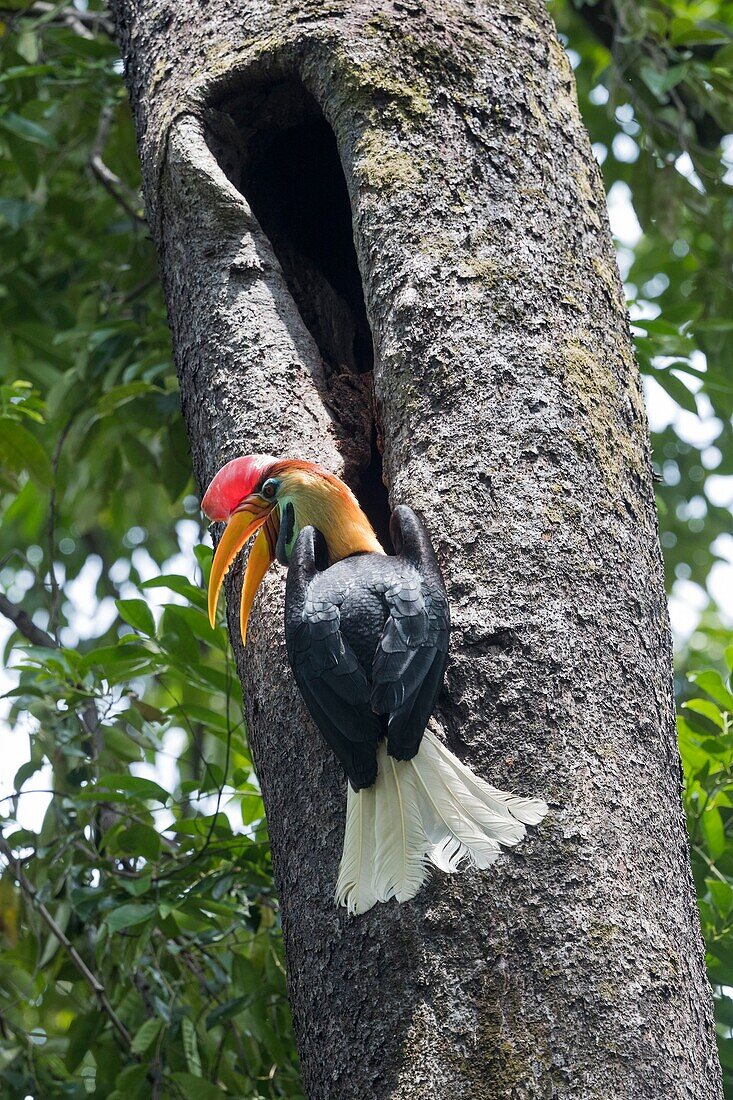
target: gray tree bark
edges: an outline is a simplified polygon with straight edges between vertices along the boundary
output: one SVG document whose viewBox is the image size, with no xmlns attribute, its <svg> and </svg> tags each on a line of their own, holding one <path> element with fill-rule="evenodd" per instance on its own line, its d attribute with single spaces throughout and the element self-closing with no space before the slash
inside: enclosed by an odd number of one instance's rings
<svg viewBox="0 0 733 1100">
<path fill-rule="evenodd" d="M 114 0 L 137 125 L 149 215 L 158 246 L 196 475 L 202 487 L 226 459 L 253 451 L 308 457 L 346 474 L 378 524 L 386 513 L 375 430 L 391 505 L 407 501 L 425 516 L 445 574 L 454 622 L 448 675 L 436 721 L 452 748 L 496 785 L 548 799 L 552 813 L 528 841 L 487 872 L 435 878 L 410 905 L 380 905 L 352 920 L 332 902 L 344 820 L 345 786 L 334 760 L 308 721 L 286 665 L 282 625 L 283 575 L 273 570 L 255 610 L 246 657 L 236 636 L 237 574 L 228 585 L 233 644 L 244 687 L 251 742 L 266 805 L 285 938 L 290 995 L 306 1090 L 311 1098 L 492 1098 L 715 1098 L 721 1093 L 711 1007 L 687 854 L 674 723 L 669 634 L 656 525 L 646 421 L 599 175 L 578 113 L 572 73 L 541 0 L 370 0 L 199 0 Z"/>
</svg>

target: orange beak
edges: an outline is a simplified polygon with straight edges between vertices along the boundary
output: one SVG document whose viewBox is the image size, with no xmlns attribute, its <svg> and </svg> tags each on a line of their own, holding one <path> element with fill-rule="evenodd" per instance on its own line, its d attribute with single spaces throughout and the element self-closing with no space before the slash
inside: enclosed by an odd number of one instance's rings
<svg viewBox="0 0 733 1100">
<path fill-rule="evenodd" d="M 234 560 L 249 538 L 257 531 L 257 536 L 250 550 L 243 582 L 240 609 L 240 628 L 243 644 L 245 644 L 248 619 L 256 592 L 267 570 L 275 559 L 275 547 L 279 531 L 279 514 L 276 506 L 269 502 L 264 502 L 258 494 L 253 494 L 231 515 L 215 553 L 210 575 L 208 591 L 208 607 L 210 623 L 214 625 L 219 594 L 225 577 Z"/>
</svg>

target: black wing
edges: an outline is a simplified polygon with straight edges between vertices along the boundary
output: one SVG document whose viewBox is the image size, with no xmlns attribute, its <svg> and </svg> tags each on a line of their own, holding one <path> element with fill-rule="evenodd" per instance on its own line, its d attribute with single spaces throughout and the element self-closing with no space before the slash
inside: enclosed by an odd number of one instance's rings
<svg viewBox="0 0 733 1100">
<path fill-rule="evenodd" d="M 388 752 L 397 759 L 410 759 L 417 753 L 425 728 L 435 706 L 442 684 L 447 659 L 449 628 L 449 607 L 442 576 L 426 530 L 414 512 L 408 506 L 398 506 L 391 517 L 390 531 L 398 559 L 405 563 L 405 568 L 397 571 L 395 582 L 384 594 L 390 612 L 373 662 L 371 703 L 374 711 L 388 716 Z"/>
<path fill-rule="evenodd" d="M 286 586 L 286 641 L 288 656 L 295 678 L 312 718 L 340 761 L 353 787 L 357 790 L 372 785 L 377 775 L 376 747 L 382 732 L 381 722 L 371 708 L 369 684 L 365 672 L 341 633 L 339 607 L 327 600 L 315 601 L 311 593 L 311 582 L 317 571 L 317 561 L 322 560 L 325 544 L 319 532 L 308 526 L 299 535 L 291 557 Z"/>
</svg>

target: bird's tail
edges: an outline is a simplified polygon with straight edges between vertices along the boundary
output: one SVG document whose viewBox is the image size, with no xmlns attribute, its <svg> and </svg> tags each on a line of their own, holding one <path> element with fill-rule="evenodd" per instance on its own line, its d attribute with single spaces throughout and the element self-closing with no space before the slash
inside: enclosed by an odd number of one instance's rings
<svg viewBox="0 0 733 1100">
<path fill-rule="evenodd" d="M 398 761 L 388 755 L 385 742 L 378 747 L 378 778 L 372 786 L 357 792 L 348 786 L 346 829 L 335 899 L 352 914 L 363 913 L 376 903 L 395 897 L 400 903 L 413 898 L 428 877 L 430 863 L 450 874 L 465 865 L 484 869 L 497 858 L 501 845 L 513 846 L 525 837 L 525 826 L 538 824 L 547 812 L 547 805 L 539 799 L 524 799 L 492 787 L 459 761 L 428 728 L 425 732 L 418 754 L 410 761 Z"/>
</svg>

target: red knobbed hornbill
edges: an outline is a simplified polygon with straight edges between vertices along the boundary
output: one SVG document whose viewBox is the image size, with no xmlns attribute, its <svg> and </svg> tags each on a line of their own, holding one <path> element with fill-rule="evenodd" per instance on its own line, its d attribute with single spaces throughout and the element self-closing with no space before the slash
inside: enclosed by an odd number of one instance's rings
<svg viewBox="0 0 733 1100">
<path fill-rule="evenodd" d="M 412 899 L 426 879 L 429 862 L 449 873 L 466 863 L 483 869 L 496 859 L 502 845 L 514 845 L 525 836 L 525 825 L 538 823 L 547 811 L 544 801 L 521 798 L 491 787 L 457 759 L 426 726 L 442 686 L 448 650 L 449 608 L 441 573 L 425 527 L 411 508 L 401 504 L 392 514 L 390 528 L 395 555 L 387 555 L 349 487 L 330 472 L 310 462 L 257 455 L 231 460 L 213 479 L 201 504 L 208 518 L 227 523 L 214 557 L 209 584 L 209 612 L 213 625 L 222 579 L 247 540 L 257 533 L 249 554 L 242 590 L 240 620 L 243 642 L 254 594 L 274 559 L 288 567 L 285 610 L 286 647 L 293 674 L 313 719 L 341 763 L 349 781 L 345 838 L 335 897 L 351 913 L 362 913 L 378 901 Z"/>
</svg>

